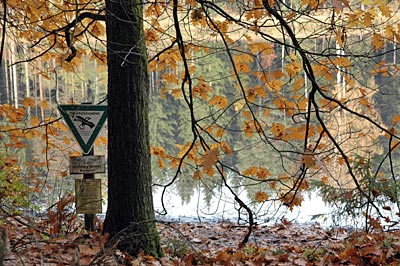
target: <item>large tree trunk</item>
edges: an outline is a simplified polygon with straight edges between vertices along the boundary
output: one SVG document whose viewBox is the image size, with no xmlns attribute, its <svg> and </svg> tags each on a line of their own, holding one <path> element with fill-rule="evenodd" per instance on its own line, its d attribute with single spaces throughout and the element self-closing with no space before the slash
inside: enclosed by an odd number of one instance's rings
<svg viewBox="0 0 400 266">
<path fill-rule="evenodd" d="M 109 134 L 108 159 L 108 206 L 106 218 L 104 225 L 104 232 L 118 237 L 119 247 L 128 251 L 132 255 L 136 255 L 141 249 L 147 254 L 157 257 L 162 254 L 160 242 L 155 222 L 151 183 L 151 165 L 149 147 L 148 88 L 147 60 L 142 17 L 142 2 L 138 0 L 122 0 L 118 1 L 106 0 L 107 11 L 106 18 L 108 65 L 108 104 L 109 108 L 108 125 Z"/>
</svg>

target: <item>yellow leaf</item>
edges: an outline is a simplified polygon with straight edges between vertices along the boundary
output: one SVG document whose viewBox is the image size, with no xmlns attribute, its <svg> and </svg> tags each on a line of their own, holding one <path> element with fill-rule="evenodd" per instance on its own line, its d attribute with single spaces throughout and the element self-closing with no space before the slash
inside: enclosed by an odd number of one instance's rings
<svg viewBox="0 0 400 266">
<path fill-rule="evenodd" d="M 225 131 L 225 129 L 221 127 L 219 129 L 218 127 L 216 134 L 215 132 L 215 137 L 218 138 L 222 137 Z"/>
<path fill-rule="evenodd" d="M 227 98 L 223 96 L 215 96 L 210 100 L 208 101 L 209 105 L 216 105 L 217 107 L 223 109 L 221 108 L 225 108 L 227 107 L 229 103 Z"/>
<path fill-rule="evenodd" d="M 167 82 L 170 83 L 174 84 L 178 84 L 179 81 L 178 80 L 175 74 L 171 73 L 163 73 L 162 75 L 162 79 Z"/>
<path fill-rule="evenodd" d="M 34 132 L 33 134 L 32 130 L 29 130 L 25 132 L 25 136 L 27 140 L 31 140 L 34 136 Z"/>
<path fill-rule="evenodd" d="M 242 112 L 245 117 L 249 119 L 251 119 L 252 116 L 251 113 L 243 109 Z"/>
<path fill-rule="evenodd" d="M 253 129 L 250 123 L 251 122 L 246 121 L 244 124 L 244 127 L 243 128 L 245 133 L 248 138 L 252 138 L 254 136 Z"/>
<path fill-rule="evenodd" d="M 50 109 L 49 108 L 49 106 L 47 101 L 46 100 L 42 100 L 40 103 L 41 108 L 44 110 Z"/>
<path fill-rule="evenodd" d="M 182 97 L 182 90 L 180 89 L 172 89 L 171 92 L 172 96 L 173 94 L 174 99 L 178 99 L 178 98 Z"/>
<path fill-rule="evenodd" d="M 224 141 L 223 140 L 220 144 L 221 148 L 224 153 L 232 156 L 233 154 L 231 146 L 230 146 Z"/>
<path fill-rule="evenodd" d="M 292 61 L 296 61 L 297 59 L 297 58 L 296 54 L 292 53 L 290 53 L 289 56 Z"/>
<path fill-rule="evenodd" d="M 343 29 L 339 29 L 336 34 L 336 40 L 339 46 L 342 47 L 343 47 L 345 39 L 346 39 L 346 37 Z"/>
<path fill-rule="evenodd" d="M 267 201 L 269 199 L 269 195 L 266 193 L 262 191 L 257 191 L 259 192 L 256 192 L 255 196 L 255 200 L 260 203 Z"/>
<path fill-rule="evenodd" d="M 176 169 L 178 167 L 180 160 L 178 160 L 174 158 L 172 158 L 171 161 L 171 167 L 172 169 Z"/>
<path fill-rule="evenodd" d="M 332 62 L 339 67 L 350 67 L 351 65 L 351 63 L 349 59 L 345 57 L 337 57 L 333 59 L 332 58 Z"/>
<path fill-rule="evenodd" d="M 277 107 L 278 107 L 280 111 L 283 111 L 285 108 L 285 104 L 284 99 L 280 98 L 275 98 L 274 97 L 273 102 L 276 106 Z"/>
<path fill-rule="evenodd" d="M 246 176 L 255 176 L 257 172 L 257 167 L 255 166 L 251 166 L 246 170 L 241 173 Z"/>
<path fill-rule="evenodd" d="M 34 107 L 35 107 L 35 101 L 31 98 L 28 97 L 23 100 L 23 105 L 25 108 Z"/>
<path fill-rule="evenodd" d="M 204 78 L 200 77 L 199 79 L 199 83 L 195 86 L 193 88 L 193 96 L 195 96 L 196 97 L 199 93 L 200 95 L 200 96 L 203 100 L 207 100 L 208 94 L 208 92 L 212 91 L 212 88 L 205 82 Z"/>
<path fill-rule="evenodd" d="M 188 143 L 184 145 L 176 144 L 176 145 L 180 150 L 178 154 L 178 158 L 182 158 L 188 151 L 191 145 L 191 143 Z"/>
<path fill-rule="evenodd" d="M 305 125 L 302 125 L 298 127 L 291 127 L 287 128 L 287 134 L 289 135 L 290 139 L 295 140 L 304 140 L 305 136 Z"/>
<path fill-rule="evenodd" d="M 367 99 L 363 98 L 360 98 L 359 101 L 359 103 L 363 105 L 368 108 L 371 108 L 371 104 L 369 103 Z"/>
<path fill-rule="evenodd" d="M 269 117 L 270 113 L 270 112 L 269 108 L 265 108 L 263 114 L 264 116 Z"/>
<path fill-rule="evenodd" d="M 302 68 L 301 69 L 301 64 L 299 62 L 295 61 L 291 62 L 293 63 L 288 64 L 285 68 L 286 72 L 288 73 L 291 78 L 292 76 L 292 78 L 296 76 Z"/>
<path fill-rule="evenodd" d="M 74 151 L 70 153 L 69 156 L 73 157 L 74 156 L 81 156 L 82 154 L 81 153 L 77 151 Z"/>
<path fill-rule="evenodd" d="M 100 144 L 107 145 L 108 145 L 108 138 L 106 137 L 101 136 L 97 138 L 95 142 L 96 145 L 102 145 Z"/>
<path fill-rule="evenodd" d="M 63 141 L 66 145 L 70 145 L 71 143 L 70 139 L 66 136 L 64 136 Z"/>
<path fill-rule="evenodd" d="M 273 123 L 271 127 L 271 131 L 273 134 L 275 138 L 280 139 L 284 136 L 285 132 L 285 126 L 283 124 L 279 123 Z"/>
<path fill-rule="evenodd" d="M 392 11 L 389 5 L 381 5 L 378 7 L 381 12 L 382 16 L 389 18 L 392 17 Z"/>
<path fill-rule="evenodd" d="M 234 104 L 234 108 L 236 112 L 240 111 L 245 106 L 246 102 L 244 99 L 242 99 L 240 100 L 235 102 Z"/>
<path fill-rule="evenodd" d="M 399 140 L 395 140 L 391 142 L 390 145 L 390 150 L 393 151 L 394 149 L 398 149 L 400 142 Z"/>
<path fill-rule="evenodd" d="M 303 77 L 298 77 L 300 78 L 297 78 L 292 87 L 293 92 L 294 92 L 300 89 L 301 88 L 303 88 L 305 84 L 304 79 Z"/>
<path fill-rule="evenodd" d="M 394 116 L 392 120 L 392 125 L 396 125 L 400 120 L 400 114 L 399 114 L 395 116 Z"/>
<path fill-rule="evenodd" d="M 374 33 L 372 37 L 372 44 L 375 49 L 375 50 L 379 50 L 379 49 L 383 48 L 383 47 L 385 43 L 383 38 L 380 34 Z"/>
<path fill-rule="evenodd" d="M 252 55 L 248 54 L 242 54 L 238 55 L 234 55 L 233 58 L 235 65 L 237 71 L 243 73 L 249 73 L 251 69 L 250 64 L 253 63 L 254 59 L 254 58 Z"/>
<path fill-rule="evenodd" d="M 159 168 L 163 170 L 164 168 L 165 170 L 165 164 L 163 160 L 162 159 L 158 159 L 158 164 Z"/>
<path fill-rule="evenodd" d="M 30 125 L 33 127 L 35 127 L 39 125 L 40 123 L 40 119 L 39 121 L 38 117 L 34 116 L 32 118 L 31 116 Z"/>
<path fill-rule="evenodd" d="M 251 42 L 253 43 L 249 43 L 249 48 L 253 55 L 254 54 L 262 53 L 265 55 L 274 54 L 274 48 L 272 44 L 265 42 Z"/>
</svg>

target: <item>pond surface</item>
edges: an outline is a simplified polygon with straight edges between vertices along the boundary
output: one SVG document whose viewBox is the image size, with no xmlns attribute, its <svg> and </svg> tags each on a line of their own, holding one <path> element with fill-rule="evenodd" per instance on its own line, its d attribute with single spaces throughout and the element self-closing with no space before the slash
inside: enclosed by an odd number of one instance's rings
<svg viewBox="0 0 400 266">
<path fill-rule="evenodd" d="M 216 198 L 211 201 L 209 205 L 203 200 L 203 195 L 199 192 L 194 193 L 188 202 L 182 202 L 181 198 L 173 193 L 172 189 L 167 189 L 163 200 L 167 215 L 159 215 L 164 212 L 161 200 L 162 189 L 158 189 L 153 193 L 155 210 L 158 214 L 157 219 L 172 220 L 184 222 L 219 221 L 225 220 L 238 221 L 238 204 L 234 202 L 233 197 L 227 192 L 223 192 Z M 294 207 L 292 211 L 278 203 L 255 204 L 252 209 L 258 214 L 255 217 L 258 223 L 275 223 L 279 222 L 283 219 L 303 224 L 310 223 L 317 223 L 328 227 L 336 224 L 329 215 L 333 210 L 321 200 L 323 199 L 315 192 L 311 192 L 303 195 L 304 201 L 300 207 Z M 249 203 L 248 197 L 243 193 L 240 197 L 245 203 Z M 242 222 L 246 222 L 247 217 L 243 209 L 241 213 Z"/>
</svg>

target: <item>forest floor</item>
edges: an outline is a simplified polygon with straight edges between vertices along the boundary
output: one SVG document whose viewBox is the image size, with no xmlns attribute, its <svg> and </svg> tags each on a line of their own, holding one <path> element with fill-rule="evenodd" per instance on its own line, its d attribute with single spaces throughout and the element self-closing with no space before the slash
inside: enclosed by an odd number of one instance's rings
<svg viewBox="0 0 400 266">
<path fill-rule="evenodd" d="M 164 250 L 165 256 L 159 259 L 143 255 L 133 258 L 114 247 L 105 247 L 106 238 L 100 234 L 95 232 L 88 234 L 79 228 L 65 227 L 64 230 L 71 230 L 66 234 L 58 237 L 50 236 L 45 232 L 40 232 L 39 227 L 28 226 L 21 223 L 21 219 L 8 219 L 4 225 L 7 227 L 10 251 L 4 261 L 4 266 L 25 265 L 42 265 L 46 266 L 67 265 L 77 266 L 90 265 L 105 265 L 109 266 L 118 265 L 182 265 L 186 266 L 195 265 L 346 265 L 400 265 L 400 232 L 395 230 L 390 232 L 381 230 L 378 225 L 374 233 L 369 233 L 345 230 L 340 228 L 330 229 L 323 228 L 316 224 L 304 225 L 283 221 L 277 225 L 259 226 L 254 226 L 247 245 L 241 243 L 249 228 L 245 226 L 239 226 L 230 222 L 208 223 L 210 222 L 196 223 L 158 222 L 158 228 Z"/>
</svg>

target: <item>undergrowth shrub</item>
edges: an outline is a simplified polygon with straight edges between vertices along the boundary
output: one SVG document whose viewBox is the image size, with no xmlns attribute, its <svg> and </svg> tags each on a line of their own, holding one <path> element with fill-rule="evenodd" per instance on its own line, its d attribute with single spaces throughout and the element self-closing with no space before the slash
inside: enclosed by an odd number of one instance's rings
<svg viewBox="0 0 400 266">
<path fill-rule="evenodd" d="M 323 201 L 332 207 L 332 219 L 335 225 L 348 225 L 358 229 L 362 228 L 369 232 L 376 230 L 389 229 L 397 226 L 399 222 L 400 210 L 399 201 L 400 181 L 398 176 L 382 177 L 372 171 L 373 163 L 371 160 L 366 160 L 361 157 L 357 157 L 353 164 L 354 172 L 358 182 L 358 186 L 354 183 L 353 187 L 343 187 L 337 184 L 326 183 L 320 180 L 312 180 L 311 187 L 317 190 Z"/>
</svg>

